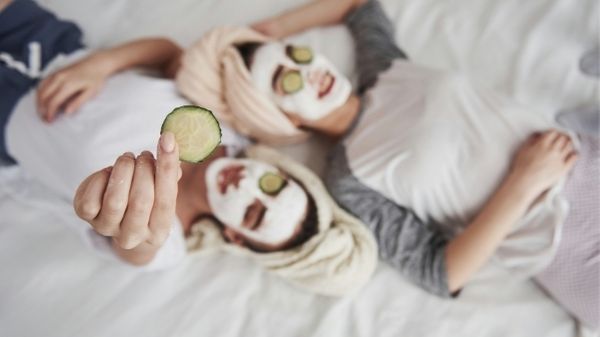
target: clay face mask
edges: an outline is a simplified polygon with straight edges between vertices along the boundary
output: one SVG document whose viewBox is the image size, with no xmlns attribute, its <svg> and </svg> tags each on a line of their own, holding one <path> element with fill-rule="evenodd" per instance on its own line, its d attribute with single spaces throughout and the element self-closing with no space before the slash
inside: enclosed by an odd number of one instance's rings
<svg viewBox="0 0 600 337">
<path fill-rule="evenodd" d="M 351 84 L 324 56 L 314 53 L 309 47 L 287 46 L 277 42 L 269 42 L 259 47 L 254 54 L 250 72 L 255 86 L 270 97 L 285 112 L 295 114 L 306 120 L 317 120 L 322 118 L 345 103 L 351 93 Z"/>
<path fill-rule="evenodd" d="M 207 170 L 206 179 L 209 203 L 215 217 L 226 226 L 255 241 L 273 245 L 284 243 L 292 237 L 302 223 L 306 216 L 308 201 L 306 193 L 300 185 L 291 179 L 284 177 L 277 168 L 262 162 L 246 159 L 220 158 L 211 163 Z M 265 189 L 264 186 L 268 186 L 276 188 Z M 261 189 L 261 177 L 263 182 Z"/>
</svg>

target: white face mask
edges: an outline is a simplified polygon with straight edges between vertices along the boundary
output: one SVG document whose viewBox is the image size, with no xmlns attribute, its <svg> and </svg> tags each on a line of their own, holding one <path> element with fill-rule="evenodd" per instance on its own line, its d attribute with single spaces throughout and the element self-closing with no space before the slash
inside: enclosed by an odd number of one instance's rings
<svg viewBox="0 0 600 337">
<path fill-rule="evenodd" d="M 275 195 L 268 195 L 259 188 L 259 180 L 266 173 L 279 173 L 278 169 L 268 164 L 248 159 L 220 158 L 210 164 L 205 177 L 209 202 L 214 216 L 227 227 L 255 241 L 271 245 L 278 245 L 291 239 L 306 217 L 308 198 L 302 187 L 291 179 L 287 179 L 285 186 Z M 244 224 L 244 219 L 249 206 L 253 204 L 258 199 L 264 206 L 266 210 L 262 218 L 255 222 L 256 226 Z"/>
<path fill-rule="evenodd" d="M 350 96 L 352 88 L 349 80 L 344 76 L 322 55 L 313 53 L 312 61 L 307 64 L 300 64 L 291 59 L 286 52 L 286 46 L 278 42 L 269 42 L 259 47 L 255 52 L 250 71 L 254 85 L 260 90 L 272 98 L 279 108 L 289 113 L 293 113 L 306 120 L 319 120 L 344 104 Z M 289 94 L 278 93 L 273 86 L 274 76 L 280 66 L 299 71 L 302 78 L 303 86 L 299 91 Z"/>
</svg>

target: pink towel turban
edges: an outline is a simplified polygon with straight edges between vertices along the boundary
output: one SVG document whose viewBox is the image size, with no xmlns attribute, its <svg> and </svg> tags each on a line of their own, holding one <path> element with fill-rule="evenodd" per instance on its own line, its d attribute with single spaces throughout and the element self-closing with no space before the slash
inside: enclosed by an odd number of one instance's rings
<svg viewBox="0 0 600 337">
<path fill-rule="evenodd" d="M 306 138 L 306 132 L 299 130 L 275 104 L 268 96 L 256 89 L 251 81 L 250 73 L 235 45 L 251 42 L 263 43 L 268 42 L 269 38 L 249 28 L 243 27 L 220 27 L 207 32 L 203 37 L 185 52 L 182 61 L 182 65 L 176 77 L 176 83 L 181 93 L 194 103 L 210 109 L 214 112 L 220 121 L 227 123 L 239 132 L 259 141 L 271 144 L 288 144 L 298 142 Z"/>
</svg>

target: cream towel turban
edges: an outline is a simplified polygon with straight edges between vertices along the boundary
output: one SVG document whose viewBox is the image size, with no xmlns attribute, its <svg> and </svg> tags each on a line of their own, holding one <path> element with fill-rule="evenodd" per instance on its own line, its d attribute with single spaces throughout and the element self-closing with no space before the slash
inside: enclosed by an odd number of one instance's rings
<svg viewBox="0 0 600 337">
<path fill-rule="evenodd" d="M 265 43 L 271 39 L 247 27 L 220 27 L 210 31 L 184 53 L 182 64 L 176 76 L 176 83 L 181 93 L 194 103 L 209 108 L 215 113 L 219 120 L 229 124 L 239 132 L 259 141 L 277 145 L 294 143 L 305 139 L 308 135 L 296 127 L 266 94 L 259 91 L 252 83 L 249 71 L 235 45 L 251 42 Z"/>
<path fill-rule="evenodd" d="M 209 220 L 200 221 L 192 226 L 191 235 L 187 240 L 188 251 L 193 254 L 202 251 L 206 252 L 222 250 L 249 257 L 270 271 L 299 287 L 322 295 L 339 296 L 360 288 L 369 280 L 375 269 L 378 259 L 376 243 L 371 233 L 360 221 L 343 210 L 334 202 L 317 176 L 302 165 L 264 146 L 255 146 L 246 150 L 247 157 L 267 162 L 282 169 L 302 184 L 315 201 L 318 216 L 318 232 L 302 245 L 288 250 L 269 253 L 258 253 L 243 247 L 227 243 L 216 224 Z"/>
</svg>

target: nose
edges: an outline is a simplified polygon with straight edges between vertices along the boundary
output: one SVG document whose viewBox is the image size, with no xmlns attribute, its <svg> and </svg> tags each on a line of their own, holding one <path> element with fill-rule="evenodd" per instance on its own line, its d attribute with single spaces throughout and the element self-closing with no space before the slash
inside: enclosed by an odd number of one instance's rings
<svg viewBox="0 0 600 337">
<path fill-rule="evenodd" d="M 324 73 L 320 70 L 316 69 L 314 70 L 310 70 L 307 75 L 308 79 L 308 83 L 313 87 L 318 90 L 320 89 L 321 84 Z"/>
</svg>

